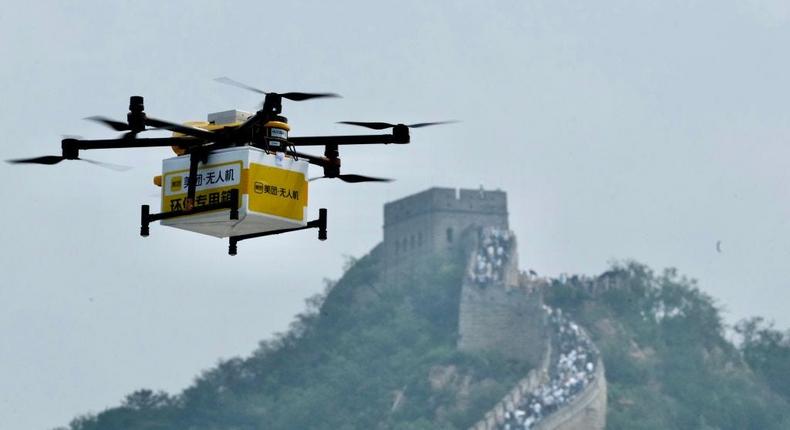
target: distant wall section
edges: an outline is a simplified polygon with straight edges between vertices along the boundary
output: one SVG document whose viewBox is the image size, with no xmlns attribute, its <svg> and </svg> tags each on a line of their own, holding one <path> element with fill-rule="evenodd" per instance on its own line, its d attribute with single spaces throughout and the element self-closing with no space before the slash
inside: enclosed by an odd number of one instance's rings
<svg viewBox="0 0 790 430">
<path fill-rule="evenodd" d="M 543 355 L 541 361 L 538 366 L 530 371 L 527 376 L 517 383 L 515 387 L 487 413 L 485 414 L 483 418 L 470 428 L 470 430 L 496 430 L 506 419 L 506 412 L 514 410 L 516 405 L 520 404 L 525 397 L 531 392 L 548 381 L 548 374 L 552 353 L 551 342 L 547 339 L 543 348 Z"/>
<path fill-rule="evenodd" d="M 534 430 L 603 430 L 606 426 L 607 396 L 607 386 L 603 362 L 599 359 L 597 364 L 596 375 L 592 383 L 585 388 L 584 392 L 574 399 L 571 403 L 547 417 L 535 426 Z"/>
<path fill-rule="evenodd" d="M 523 287 L 520 282 L 516 237 L 513 235 L 505 263 L 498 281 L 480 283 L 473 276 L 478 251 L 470 252 L 469 268 L 462 284 L 459 315 L 459 332 L 458 349 L 464 351 L 496 351 L 513 360 L 524 361 L 537 365 L 545 348 L 543 346 L 547 337 L 546 319 L 540 290 L 531 290 Z"/>
</svg>

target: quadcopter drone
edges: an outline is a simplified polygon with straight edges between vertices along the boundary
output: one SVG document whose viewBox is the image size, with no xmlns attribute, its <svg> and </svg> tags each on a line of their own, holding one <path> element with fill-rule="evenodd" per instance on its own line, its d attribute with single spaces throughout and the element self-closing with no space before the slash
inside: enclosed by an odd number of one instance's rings
<svg viewBox="0 0 790 430">
<path fill-rule="evenodd" d="M 454 121 L 427 122 L 407 125 L 378 122 L 343 121 L 339 123 L 379 130 L 392 130 L 387 134 L 290 137 L 288 119 L 282 115 L 282 100 L 298 101 L 339 96 L 333 93 L 269 92 L 223 77 L 215 80 L 265 95 L 262 108 L 253 114 L 234 110 L 208 114 L 208 121 L 179 124 L 150 117 L 145 113 L 143 96 L 131 96 L 126 123 L 100 116 L 85 118 L 124 133 L 116 139 L 97 139 L 64 138 L 61 144 L 62 154 L 7 161 L 11 163 L 53 165 L 65 160 L 82 160 L 97 164 L 103 163 L 80 158 L 80 151 L 100 149 L 171 147 L 177 156 L 162 161 L 162 175 L 154 177 L 154 183 L 161 187 L 161 213 L 151 213 L 149 205 L 141 205 L 141 236 L 149 236 L 149 223 L 159 221 L 163 225 L 229 239 L 229 255 L 236 255 L 238 241 L 313 228 L 317 228 L 319 241 L 327 238 L 327 209 L 321 208 L 317 219 L 307 221 L 308 187 L 307 171 L 310 164 L 323 168 L 323 178 L 336 178 L 349 183 L 372 182 L 387 182 L 391 179 L 341 173 L 339 145 L 408 144 L 410 140 L 409 129 L 449 123 Z M 173 137 L 139 138 L 138 134 L 150 130 L 168 130 L 173 132 Z M 297 147 L 324 146 L 323 156 L 299 152 Z"/>
</svg>

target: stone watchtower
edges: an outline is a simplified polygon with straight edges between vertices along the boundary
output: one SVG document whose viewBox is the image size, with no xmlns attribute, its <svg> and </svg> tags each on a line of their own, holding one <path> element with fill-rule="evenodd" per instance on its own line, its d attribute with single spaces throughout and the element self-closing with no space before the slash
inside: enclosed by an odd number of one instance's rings
<svg viewBox="0 0 790 430">
<path fill-rule="evenodd" d="M 538 363 L 545 348 L 545 324 L 541 295 L 521 287 L 515 236 L 504 259 L 505 263 L 497 280 L 483 281 L 470 279 L 470 273 L 479 251 L 478 242 L 484 231 L 496 230 L 503 232 L 508 230 L 507 196 L 504 191 L 439 188 L 432 188 L 387 204 L 384 208 L 384 239 L 382 246 L 385 281 L 392 282 L 414 273 L 420 262 L 458 249 L 468 253 L 466 274 L 460 288 L 458 348 L 465 351 L 497 351 L 510 359 Z"/>
<path fill-rule="evenodd" d="M 396 276 L 411 273 L 417 263 L 431 256 L 443 254 L 459 246 L 462 233 L 471 227 L 497 227 L 503 229 L 508 229 L 507 197 L 505 191 L 497 191 L 443 188 L 431 188 L 422 192 L 388 203 L 384 207 L 384 230 L 383 253 L 386 264 L 385 277 L 391 279 Z"/>
</svg>

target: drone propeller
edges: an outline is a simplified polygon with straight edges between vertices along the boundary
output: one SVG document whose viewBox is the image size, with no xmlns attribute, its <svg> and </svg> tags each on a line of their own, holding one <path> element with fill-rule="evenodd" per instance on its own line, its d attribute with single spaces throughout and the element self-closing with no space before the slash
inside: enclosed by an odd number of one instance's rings
<svg viewBox="0 0 790 430">
<path fill-rule="evenodd" d="M 96 122 L 104 125 L 118 132 L 127 131 L 119 137 L 122 139 L 135 139 L 138 133 L 142 131 L 146 131 L 145 129 L 141 130 L 133 130 L 131 126 L 126 123 L 101 116 L 91 116 L 84 119 Z"/>
<path fill-rule="evenodd" d="M 168 130 L 204 139 L 211 140 L 217 139 L 215 133 L 209 131 L 154 118 L 149 117 L 143 118 L 144 124 L 153 128 L 138 130 L 133 130 L 129 124 L 125 123 L 101 116 L 91 116 L 84 119 L 102 124 L 117 131 L 129 131 L 121 136 L 121 138 L 135 138 L 138 133 L 142 131 L 153 130 Z"/>
<path fill-rule="evenodd" d="M 392 182 L 394 179 L 386 178 L 382 178 L 366 176 L 354 174 L 341 174 L 333 177 L 323 176 L 309 179 L 309 181 L 313 181 L 319 179 L 325 179 L 337 178 L 345 182 L 350 183 L 373 182 Z"/>
<path fill-rule="evenodd" d="M 97 122 L 115 130 L 116 131 L 126 131 L 131 130 L 131 127 L 126 123 L 118 121 L 101 116 L 90 116 L 83 119 Z"/>
<path fill-rule="evenodd" d="M 199 138 L 209 141 L 216 141 L 219 135 L 220 134 L 195 127 L 169 122 L 164 120 L 147 117 L 145 120 L 145 124 L 159 129 L 164 129 Z"/>
<path fill-rule="evenodd" d="M 347 121 L 341 121 L 337 123 L 343 124 L 359 126 L 369 128 L 369 129 L 380 130 L 391 128 L 401 125 L 410 128 L 418 128 L 436 125 L 455 123 L 459 121 L 453 120 L 447 120 L 449 121 L 427 122 L 423 123 L 407 124 L 409 125 L 401 124 L 394 124 L 383 122 L 369 122 Z"/>
<path fill-rule="evenodd" d="M 283 98 L 293 101 L 301 101 L 318 98 L 339 98 L 343 97 L 336 93 L 312 93 L 298 92 L 276 93 L 272 92 L 267 94 L 278 95 Z"/>
<path fill-rule="evenodd" d="M 24 159 L 17 159 L 5 160 L 9 163 L 14 164 L 32 164 L 53 165 L 58 163 L 66 159 L 65 157 L 52 155 L 43 156 Z"/>
<path fill-rule="evenodd" d="M 126 139 L 135 139 L 138 133 L 146 130 L 146 125 L 145 123 L 146 115 L 144 111 L 144 98 L 141 96 L 131 96 L 129 100 L 129 110 L 126 123 L 101 116 L 92 116 L 85 119 L 100 123 L 117 131 L 127 131 L 119 138 Z"/>
<path fill-rule="evenodd" d="M 334 93 L 316 93 L 294 92 L 281 93 L 269 92 L 250 86 L 227 77 L 214 78 L 215 81 L 240 88 L 257 93 L 267 95 L 275 95 L 293 101 L 301 101 L 318 98 L 337 97 L 342 97 L 338 94 Z"/>
<path fill-rule="evenodd" d="M 54 165 L 68 159 L 68 158 L 62 156 L 49 155 L 43 156 L 31 158 L 6 160 L 8 163 L 15 164 L 31 164 L 50 165 Z M 119 165 L 90 159 L 80 158 L 74 158 L 74 160 L 84 161 L 95 165 L 117 171 L 125 171 L 132 168 L 129 166 Z"/>
</svg>

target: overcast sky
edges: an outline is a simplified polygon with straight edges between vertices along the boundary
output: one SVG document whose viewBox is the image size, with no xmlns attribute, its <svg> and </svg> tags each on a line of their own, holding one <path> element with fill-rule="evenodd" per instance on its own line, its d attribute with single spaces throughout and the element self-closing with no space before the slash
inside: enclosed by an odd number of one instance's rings
<svg viewBox="0 0 790 430">
<path fill-rule="evenodd" d="M 130 95 L 144 95 L 148 114 L 178 122 L 204 119 L 207 113 L 234 108 L 255 110 L 259 96 L 211 81 L 225 75 L 272 91 L 338 91 L 344 98 L 285 104 L 293 135 L 357 132 L 336 120 L 411 122 L 457 119 L 462 123 L 412 131 L 412 145 L 342 149 L 344 172 L 396 177 L 394 184 L 311 183 L 311 213 L 329 208 L 329 241 L 318 242 L 313 231 L 241 243 L 238 257 L 227 257 L 226 241 L 153 225 L 148 239 L 138 237 L 140 204 L 158 205 L 152 179 L 170 152 L 164 149 L 85 153 L 88 157 L 135 167 L 123 174 L 75 161 L 53 167 L 0 165 L 2 212 L 0 316 L 0 428 L 43 429 L 65 424 L 75 416 L 117 404 L 125 394 L 142 387 L 178 392 L 219 359 L 251 353 L 258 341 L 284 329 L 307 297 L 322 290 L 322 278 L 339 278 L 345 256 L 362 256 L 381 239 L 382 204 L 432 186 L 500 188 L 508 192 L 511 225 L 519 239 L 521 266 L 542 274 L 601 273 L 611 260 L 636 259 L 656 269 L 674 266 L 719 300 L 728 321 L 761 314 L 788 328 L 790 295 L 790 84 L 790 6 L 783 0 L 536 2 L 329 2 L 106 2 L 3 2 L 0 15 L 1 159 L 59 153 L 61 134 L 99 138 L 115 134 L 80 118 L 100 114 L 124 120 Z"/>
</svg>

